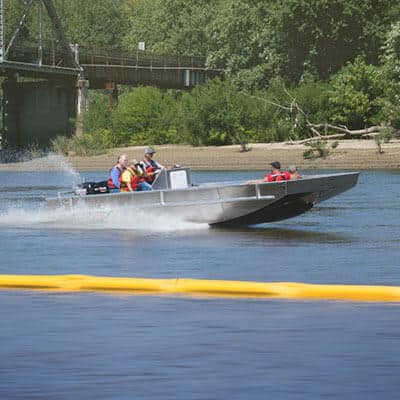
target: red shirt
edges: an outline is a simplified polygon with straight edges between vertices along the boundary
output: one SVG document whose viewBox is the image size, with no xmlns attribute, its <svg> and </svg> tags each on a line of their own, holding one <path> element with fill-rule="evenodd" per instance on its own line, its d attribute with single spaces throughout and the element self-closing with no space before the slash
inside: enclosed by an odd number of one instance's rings
<svg viewBox="0 0 400 400">
<path fill-rule="evenodd" d="M 264 180 L 268 182 L 281 181 L 286 180 L 290 180 L 290 173 L 287 171 L 283 171 L 285 172 L 270 173 L 265 176 Z"/>
</svg>

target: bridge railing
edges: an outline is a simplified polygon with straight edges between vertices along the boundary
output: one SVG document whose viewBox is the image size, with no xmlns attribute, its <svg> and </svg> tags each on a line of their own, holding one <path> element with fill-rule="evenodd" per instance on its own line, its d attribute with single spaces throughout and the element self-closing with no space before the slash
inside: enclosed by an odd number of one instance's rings
<svg viewBox="0 0 400 400">
<path fill-rule="evenodd" d="M 118 66 L 135 66 L 139 68 L 160 69 L 158 68 L 173 69 L 198 69 L 205 70 L 206 57 L 178 56 L 166 56 L 156 55 L 151 52 L 140 50 L 133 51 L 118 49 L 93 49 L 75 46 L 71 46 L 71 51 L 75 52 L 75 58 L 78 64 L 83 66 L 87 65 Z M 24 43 L 14 44 L 10 50 L 7 58 L 11 61 L 35 64 L 40 64 L 55 67 L 64 67 L 68 58 L 65 50 L 53 43 L 44 43 L 40 51 L 39 50 L 37 44 L 30 42 L 22 42 Z"/>
<path fill-rule="evenodd" d="M 7 61 L 31 64 L 43 65 L 51 67 L 74 67 L 70 65 L 67 65 L 66 60 L 68 60 L 68 56 L 65 50 L 57 46 L 51 46 L 43 47 L 39 51 L 37 44 L 26 43 L 14 44 L 7 55 Z"/>
<path fill-rule="evenodd" d="M 83 65 L 87 64 L 94 65 L 121 65 L 154 68 L 164 68 L 173 69 L 178 68 L 201 69 L 205 69 L 205 57 L 177 56 L 162 56 L 153 54 L 153 53 L 141 50 L 132 51 L 122 50 L 109 50 L 95 49 L 79 48 L 79 62 Z"/>
</svg>

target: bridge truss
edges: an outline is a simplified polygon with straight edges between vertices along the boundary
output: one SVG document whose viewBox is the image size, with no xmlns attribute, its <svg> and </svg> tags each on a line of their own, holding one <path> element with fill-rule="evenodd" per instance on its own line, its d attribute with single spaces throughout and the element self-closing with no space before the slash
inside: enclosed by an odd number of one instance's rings
<svg viewBox="0 0 400 400">
<path fill-rule="evenodd" d="M 77 64 L 72 50 L 69 45 L 60 21 L 57 14 L 52 0 L 25 0 L 25 7 L 18 24 L 8 42 L 5 37 L 5 28 L 7 21 L 7 15 L 5 7 L 5 0 L 0 0 L 0 66 L 4 72 L 12 71 L 16 71 L 23 75 L 44 76 L 61 74 L 75 76 L 81 72 L 82 68 Z M 26 21 L 29 14 L 34 7 L 37 7 L 38 23 L 38 35 L 36 44 L 20 42 L 21 31 Z M 43 34 L 43 18 L 44 10 L 46 10 L 49 18 L 54 36 L 53 45 L 51 49 L 44 45 Z"/>
<path fill-rule="evenodd" d="M 5 39 L 5 25 L 7 21 L 7 13 L 5 7 L 5 0 L 0 0 L 0 74 L 9 74 L 17 71 L 19 75 L 41 78 L 55 79 L 60 75 L 67 77 L 89 80 L 91 88 L 104 88 L 109 83 L 131 85 L 151 85 L 167 88 L 188 88 L 204 82 L 209 78 L 220 75 L 222 71 L 206 69 L 204 57 L 168 56 L 158 56 L 142 50 L 130 51 L 107 49 L 92 49 L 81 47 L 77 44 L 69 45 L 52 0 L 25 0 L 25 7 L 18 24 L 9 40 Z M 38 35 L 34 42 L 21 39 L 21 29 L 26 21 L 29 14 L 36 6 L 37 10 Z M 45 10 L 48 15 L 54 37 L 50 40 L 44 40 L 43 35 L 43 18 Z"/>
<path fill-rule="evenodd" d="M 132 86 L 149 85 L 161 88 L 188 89 L 217 75 L 221 75 L 223 71 L 206 69 L 205 58 L 158 56 L 142 50 L 130 51 L 111 49 L 90 49 L 68 42 L 52 0 L 10 0 L 15 4 L 25 4 L 18 23 L 6 39 L 7 11 L 5 5 L 7 0 L 0 0 L 0 76 L 6 76 L 2 83 L 2 128 L 0 132 L 0 149 L 5 148 L 25 148 L 33 143 L 45 148 L 56 134 L 69 135 L 82 132 L 83 115 L 88 106 L 88 89 L 106 89 L 109 95 L 110 107 L 118 100 L 118 84 Z M 29 18 L 37 18 L 36 37 L 27 39 L 26 24 Z M 49 21 L 51 28 L 51 38 L 44 37 Z M 27 77 L 32 79 L 19 79 Z"/>
</svg>

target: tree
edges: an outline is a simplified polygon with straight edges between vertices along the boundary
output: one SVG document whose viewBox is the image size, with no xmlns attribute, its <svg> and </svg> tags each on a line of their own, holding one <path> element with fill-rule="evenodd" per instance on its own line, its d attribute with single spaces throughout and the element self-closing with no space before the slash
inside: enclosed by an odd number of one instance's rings
<svg viewBox="0 0 400 400">
<path fill-rule="evenodd" d="M 331 114 L 331 120 L 335 123 L 342 124 L 354 129 L 359 129 L 369 125 L 379 124 L 383 120 L 382 111 L 382 106 L 385 93 L 385 86 L 384 75 L 381 69 L 372 65 L 366 63 L 361 58 L 357 58 L 354 63 L 350 63 L 344 67 L 341 71 L 332 78 L 331 82 L 332 88 L 329 92 L 329 102 Z"/>
<path fill-rule="evenodd" d="M 239 86 L 249 89 L 254 89 L 266 86 L 268 81 L 274 74 L 273 65 L 270 58 L 263 56 L 268 46 L 263 39 L 262 34 L 269 12 L 265 5 L 271 1 L 259 3 L 254 1 L 236 0 L 228 0 L 215 7 L 215 16 L 206 27 L 207 35 L 209 42 L 207 60 L 208 65 L 225 69 L 235 80 Z"/>
<path fill-rule="evenodd" d="M 55 0 L 55 5 L 68 39 L 72 43 L 78 43 L 83 46 L 92 47 L 115 47 L 119 48 L 121 45 L 122 38 L 126 29 L 126 19 L 122 9 L 123 0 Z"/>
<path fill-rule="evenodd" d="M 289 82 L 298 83 L 302 76 L 306 72 L 314 74 L 319 78 L 326 79 L 333 73 L 337 72 L 343 65 L 354 60 L 359 55 L 364 55 L 366 62 L 376 64 L 378 59 L 385 35 L 387 26 L 397 17 L 393 10 L 398 9 L 398 5 L 391 0 L 287 0 L 283 2 L 275 0 L 271 14 L 263 32 L 265 43 L 269 43 L 266 53 L 272 51 L 277 57 L 277 61 L 280 73 Z"/>
<path fill-rule="evenodd" d="M 181 118 L 182 128 L 186 134 L 187 140 L 194 145 L 209 145 L 244 144 L 252 138 L 256 138 L 265 127 L 266 122 L 264 118 L 265 114 L 263 104 L 251 97 L 247 96 L 238 89 L 230 79 L 223 81 L 215 79 L 201 86 L 195 87 L 191 93 L 183 93 L 181 104 Z"/>
<path fill-rule="evenodd" d="M 146 49 L 159 54 L 205 56 L 208 43 L 205 32 L 205 27 L 212 17 L 214 6 L 219 0 L 204 0 L 200 2 L 193 0 L 126 0 L 124 6 L 125 13 L 129 22 L 126 35 L 123 40 L 125 47 L 132 49 L 136 49 L 139 42 L 144 41 L 146 44 Z"/>
<path fill-rule="evenodd" d="M 112 113 L 112 118 L 113 130 L 118 144 L 125 145 L 149 143 L 157 144 L 174 142 L 176 140 L 175 119 L 176 115 L 175 102 L 171 95 L 152 87 L 138 87 L 132 91 L 120 96 L 119 103 Z"/>
<path fill-rule="evenodd" d="M 389 83 L 386 87 L 386 97 L 383 110 L 386 119 L 396 128 L 400 128 L 400 21 L 391 26 L 387 34 L 386 41 L 383 48 L 384 52 L 381 58 L 383 65 L 383 69 L 385 76 Z"/>
</svg>

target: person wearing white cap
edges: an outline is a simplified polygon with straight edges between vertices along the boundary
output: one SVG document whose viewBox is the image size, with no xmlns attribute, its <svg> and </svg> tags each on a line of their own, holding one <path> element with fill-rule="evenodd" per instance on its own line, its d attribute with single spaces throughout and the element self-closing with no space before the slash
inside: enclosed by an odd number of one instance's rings
<svg viewBox="0 0 400 400">
<path fill-rule="evenodd" d="M 165 167 L 153 159 L 153 154 L 154 156 L 155 152 L 151 147 L 147 147 L 144 152 L 144 158 L 141 162 L 142 167 L 143 167 L 146 172 L 146 181 L 151 184 L 153 182 L 158 171 L 165 168 Z"/>
<path fill-rule="evenodd" d="M 126 155 L 124 154 L 119 156 L 117 160 L 117 164 L 112 168 L 110 169 L 109 173 L 109 177 L 107 183 L 109 189 L 111 193 L 116 192 L 120 192 L 120 188 L 121 178 L 123 171 L 125 170 L 128 159 Z"/>
</svg>

